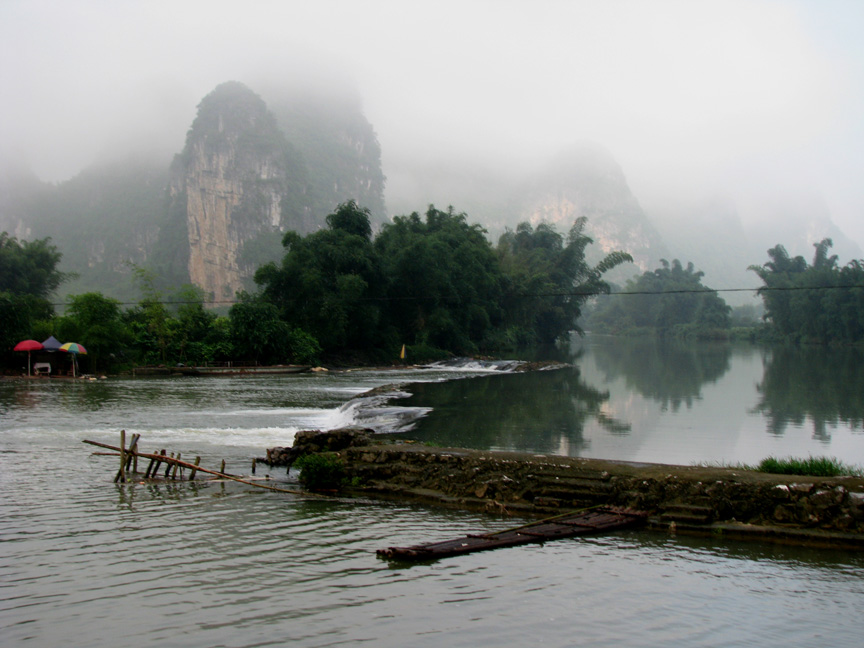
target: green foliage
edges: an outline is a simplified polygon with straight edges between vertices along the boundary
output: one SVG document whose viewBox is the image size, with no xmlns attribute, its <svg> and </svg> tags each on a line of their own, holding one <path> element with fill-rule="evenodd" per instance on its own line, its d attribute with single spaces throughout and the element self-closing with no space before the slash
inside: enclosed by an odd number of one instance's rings
<svg viewBox="0 0 864 648">
<path fill-rule="evenodd" d="M 143 296 L 135 307 L 123 312 L 118 302 L 94 291 L 70 297 L 67 315 L 50 321 L 51 310 L 32 308 L 13 293 L 0 293 L 0 309 L 7 313 L 1 333 L 10 340 L 43 319 L 43 329 L 88 346 L 94 364 L 107 369 L 109 362 L 149 364 L 200 364 L 223 359 L 252 360 L 262 364 L 317 363 L 321 356 L 350 361 L 393 361 L 404 343 L 411 361 L 425 361 L 487 349 L 502 349 L 555 340 L 575 327 L 581 306 L 590 296 L 610 289 L 602 279 L 603 273 L 631 257 L 615 252 L 593 267 L 585 262 L 584 250 L 591 240 L 583 234 L 585 219 L 577 220 L 566 239 L 549 226 L 520 225 L 516 232 L 508 232 L 494 250 L 481 226 L 468 223 L 466 214 L 430 206 L 422 218 L 418 213 L 397 217 L 373 239 L 370 212 L 352 200 L 339 205 L 326 219 L 326 228 L 305 236 L 289 230 L 282 238 L 284 253 L 280 263 L 262 265 L 254 275 L 261 293 L 243 293 L 224 318 L 205 308 L 208 297 L 200 288 L 185 284 L 166 298 L 159 276 L 151 269 L 128 264 Z"/>
<path fill-rule="evenodd" d="M 815 245 L 814 261 L 809 266 L 802 256 L 790 258 L 784 247 L 779 245 L 767 251 L 771 260 L 760 266 L 749 266 L 765 284 L 759 291 L 765 306 L 764 318 L 775 338 L 794 342 L 837 343 L 851 343 L 864 341 L 864 260 L 854 260 L 840 269 L 836 255 L 829 256 L 828 251 L 832 244 L 831 239 L 824 239 Z"/>
<path fill-rule="evenodd" d="M 54 311 L 48 298 L 68 276 L 56 269 L 62 256 L 48 238 L 34 241 L 20 241 L 3 231 L 0 235 L 0 355 L 4 356 L 7 363 L 15 362 L 11 349 L 20 341 L 34 336 L 34 330 L 38 322 L 52 318 Z"/>
<path fill-rule="evenodd" d="M 311 490 L 338 490 L 343 487 L 346 476 L 344 462 L 336 455 L 329 453 L 322 454 L 309 454 L 300 457 L 294 464 L 300 471 L 299 480 L 305 487 Z"/>
<path fill-rule="evenodd" d="M 155 288 L 156 276 L 154 272 L 143 268 L 134 267 L 133 271 L 138 281 L 143 296 L 137 308 L 127 311 L 124 315 L 124 320 L 131 329 L 134 340 L 133 346 L 140 361 L 146 364 L 164 364 L 168 359 L 173 336 L 170 313 L 163 301 L 162 293 Z"/>
<path fill-rule="evenodd" d="M 28 295 L 46 301 L 50 296 L 67 277 L 56 268 L 63 255 L 50 242 L 50 238 L 32 241 L 19 241 L 14 237 L 9 237 L 7 232 L 1 232 L 0 237 L 0 291 L 18 295 Z"/>
<path fill-rule="evenodd" d="M 695 270 L 691 262 L 685 267 L 676 259 L 671 263 L 661 259 L 661 267 L 627 282 L 621 294 L 612 295 L 598 305 L 590 320 L 591 330 L 618 333 L 639 330 L 686 338 L 695 337 L 716 337 L 719 331 L 727 331 L 730 325 L 729 315 L 732 310 L 717 293 L 701 283 L 704 273 Z"/>
<path fill-rule="evenodd" d="M 56 319 L 55 324 L 56 334 L 61 340 L 79 342 L 87 349 L 90 366 L 93 370 L 108 371 L 117 360 L 124 355 L 133 341 L 132 334 L 127 324 L 123 319 L 120 304 L 117 300 L 107 298 L 98 293 L 68 296 L 68 304 L 65 315 Z"/>
<path fill-rule="evenodd" d="M 254 279 L 262 288 L 262 300 L 275 306 L 279 317 L 287 326 L 314 332 L 323 349 L 329 352 L 351 349 L 366 349 L 374 347 L 378 339 L 380 311 L 376 298 L 380 296 L 382 282 L 381 271 L 371 242 L 367 234 L 370 230 L 368 212 L 351 202 L 340 205 L 328 220 L 329 227 L 304 237 L 291 233 L 285 235 L 286 253 L 280 266 L 269 264 L 259 269 Z"/>
<path fill-rule="evenodd" d="M 240 301 L 231 307 L 229 314 L 231 343 L 239 356 L 263 363 L 284 363 L 288 354 L 288 343 L 289 325 L 281 319 L 276 306 L 254 295 L 240 293 Z"/>
<path fill-rule="evenodd" d="M 811 456 L 807 458 L 783 458 L 767 457 L 758 464 L 756 470 L 767 473 L 825 477 L 848 476 L 862 476 L 862 469 L 845 464 L 836 458 L 823 456 L 817 457 Z"/>
<path fill-rule="evenodd" d="M 615 252 L 593 267 L 586 264 L 584 252 L 591 239 L 583 234 L 585 219 L 577 220 L 566 241 L 551 226 L 541 225 L 535 232 L 528 223 L 504 236 L 497 250 L 493 249 L 480 226 L 468 223 L 466 214 L 429 207 L 425 215 L 396 216 L 372 241 L 369 211 L 351 201 L 342 204 L 327 218 L 328 228 L 304 237 L 291 231 L 282 238 L 286 253 L 280 265 L 269 264 L 259 269 L 254 280 L 262 287 L 261 299 L 276 306 L 282 320 L 305 331 L 314 331 L 325 354 L 373 353 L 405 344 L 427 350 L 436 349 L 458 354 L 472 354 L 480 350 L 551 341 L 575 328 L 581 304 L 592 295 L 609 289 L 601 275 L 631 257 Z"/>
<path fill-rule="evenodd" d="M 313 336 L 299 328 L 292 328 L 288 334 L 288 348 L 289 356 L 292 362 L 300 364 L 317 364 L 322 351 L 317 339 Z"/>
<path fill-rule="evenodd" d="M 499 240 L 497 251 L 507 287 L 504 303 L 505 321 L 502 328 L 506 331 L 503 339 L 519 344 L 539 342 L 550 343 L 571 330 L 581 331 L 576 322 L 586 301 L 595 295 L 609 292 L 610 286 L 601 278 L 604 273 L 633 258 L 627 253 L 613 251 L 593 267 L 586 262 L 585 249 L 594 241 L 583 232 L 588 220 L 582 216 L 574 222 L 566 241 L 550 224 L 542 223 L 534 229 L 529 223 L 520 223 L 515 231 L 507 230 Z"/>
<path fill-rule="evenodd" d="M 473 353 L 495 325 L 500 322 L 503 278 L 492 249 L 479 225 L 469 225 L 465 213 L 456 213 L 451 207 L 445 213 L 430 206 L 422 220 L 418 213 L 394 218 L 392 223 L 385 225 L 375 241 L 375 247 L 386 282 L 384 293 L 387 306 L 386 323 L 395 333 L 396 339 L 408 344 L 428 345 L 461 354 Z"/>
</svg>

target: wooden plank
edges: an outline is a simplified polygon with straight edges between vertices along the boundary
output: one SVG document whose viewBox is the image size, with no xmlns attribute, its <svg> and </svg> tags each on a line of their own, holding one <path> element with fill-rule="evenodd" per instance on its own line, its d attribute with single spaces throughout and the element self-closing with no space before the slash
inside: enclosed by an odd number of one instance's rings
<svg viewBox="0 0 864 648">
<path fill-rule="evenodd" d="M 518 527 L 488 534 L 470 534 L 461 538 L 404 547 L 389 547 L 376 552 L 380 557 L 392 559 L 417 560 L 426 560 L 505 547 L 521 545 L 621 529 L 644 523 L 648 517 L 645 513 L 622 509 L 602 508 L 580 513 L 568 513 L 534 522 Z"/>
</svg>

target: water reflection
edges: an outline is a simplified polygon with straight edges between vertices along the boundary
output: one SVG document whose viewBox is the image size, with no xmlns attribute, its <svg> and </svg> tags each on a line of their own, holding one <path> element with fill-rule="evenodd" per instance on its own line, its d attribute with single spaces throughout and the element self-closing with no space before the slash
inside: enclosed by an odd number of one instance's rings
<svg viewBox="0 0 864 648">
<path fill-rule="evenodd" d="M 769 432 L 781 436 L 789 425 L 802 426 L 808 418 L 813 423 L 813 438 L 827 443 L 831 438 L 830 428 L 836 428 L 840 423 L 859 431 L 864 425 L 864 353 L 854 349 L 833 349 L 821 347 L 798 348 L 779 347 L 771 350 L 765 357 L 763 379 L 757 386 L 759 401 L 754 411 L 763 414 L 767 420 Z"/>
<path fill-rule="evenodd" d="M 495 448 L 524 451 L 561 453 L 576 456 L 587 446 L 583 431 L 586 420 L 595 420 L 607 431 L 617 434 L 626 433 L 630 428 L 628 424 L 606 415 L 605 408 L 610 394 L 585 384 L 575 366 L 563 369 L 519 374 L 494 375 L 483 378 L 436 383 L 413 384 L 407 388 L 413 395 L 399 404 L 432 408 L 432 414 L 420 421 L 410 435 L 425 441 L 450 446 L 486 449 Z"/>
<path fill-rule="evenodd" d="M 703 384 L 717 382 L 730 368 L 731 347 L 724 343 L 697 343 L 651 338 L 616 338 L 614 344 L 607 343 L 597 345 L 592 348 L 598 368 L 606 374 L 609 381 L 622 376 L 628 388 L 660 403 L 663 411 L 671 410 L 676 413 L 684 404 L 689 410 L 700 397 Z"/>
</svg>

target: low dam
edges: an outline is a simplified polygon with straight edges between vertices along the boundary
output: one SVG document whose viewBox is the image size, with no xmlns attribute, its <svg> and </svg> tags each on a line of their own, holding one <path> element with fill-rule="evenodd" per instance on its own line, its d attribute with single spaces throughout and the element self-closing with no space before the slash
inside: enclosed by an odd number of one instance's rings
<svg viewBox="0 0 864 648">
<path fill-rule="evenodd" d="M 769 474 L 735 468 L 667 465 L 437 447 L 408 442 L 390 442 L 369 430 L 347 429 L 321 433 L 316 431 L 298 432 L 292 448 L 273 448 L 267 452 L 267 464 L 289 466 L 301 455 L 328 454 L 340 462 L 349 492 L 384 498 L 396 498 L 449 506 L 479 509 L 501 514 L 540 515 L 601 505 L 627 507 L 650 514 L 650 527 L 674 532 L 710 534 L 812 545 L 864 549 L 864 477 L 828 478 Z"/>
</svg>

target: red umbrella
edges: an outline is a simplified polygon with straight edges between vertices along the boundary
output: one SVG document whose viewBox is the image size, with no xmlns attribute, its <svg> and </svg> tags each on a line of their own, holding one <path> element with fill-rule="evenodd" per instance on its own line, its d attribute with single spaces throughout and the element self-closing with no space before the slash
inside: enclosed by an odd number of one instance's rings
<svg viewBox="0 0 864 648">
<path fill-rule="evenodd" d="M 37 341 L 30 339 L 19 342 L 14 348 L 14 351 L 28 351 L 28 378 L 31 374 L 30 367 L 30 353 L 33 351 L 40 350 L 44 348 L 43 344 Z"/>
</svg>

